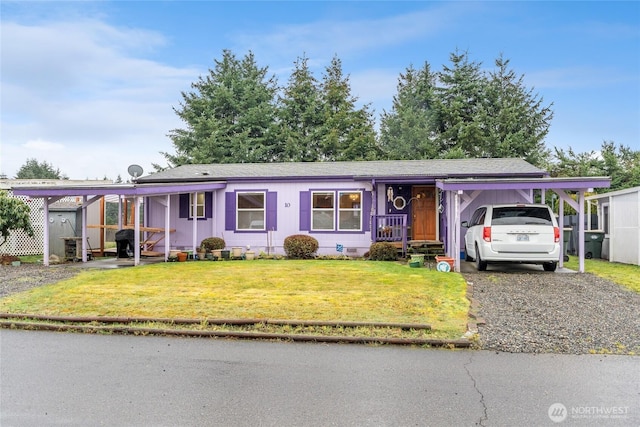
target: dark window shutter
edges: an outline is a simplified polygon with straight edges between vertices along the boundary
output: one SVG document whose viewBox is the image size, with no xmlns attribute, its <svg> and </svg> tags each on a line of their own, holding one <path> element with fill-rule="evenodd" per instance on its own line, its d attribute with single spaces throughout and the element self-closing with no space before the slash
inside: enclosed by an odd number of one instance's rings
<svg viewBox="0 0 640 427">
<path fill-rule="evenodd" d="M 186 194 L 179 194 L 179 218 L 189 218 L 189 195 L 188 193 Z"/>
<path fill-rule="evenodd" d="M 302 191 L 304 192 L 300 192 L 299 220 L 300 226 L 300 231 L 310 231 L 311 219 L 311 192 L 307 191 Z"/>
<path fill-rule="evenodd" d="M 213 193 L 211 192 L 205 192 L 205 218 L 212 218 L 213 216 Z"/>
<path fill-rule="evenodd" d="M 369 191 L 363 191 L 363 210 L 362 212 L 363 218 L 362 217 L 363 222 L 362 227 L 363 225 L 363 231 L 370 231 L 371 227 L 371 215 L 372 197 L 372 193 Z"/>
<path fill-rule="evenodd" d="M 236 216 L 236 201 L 235 192 L 225 192 L 225 230 L 235 230 Z"/>
<path fill-rule="evenodd" d="M 267 192 L 266 205 L 266 230 L 277 230 L 277 192 Z"/>
</svg>

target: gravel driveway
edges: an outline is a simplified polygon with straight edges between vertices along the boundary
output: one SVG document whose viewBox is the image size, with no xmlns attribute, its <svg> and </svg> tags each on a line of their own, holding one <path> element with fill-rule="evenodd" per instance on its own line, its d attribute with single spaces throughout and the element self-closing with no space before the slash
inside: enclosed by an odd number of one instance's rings
<svg viewBox="0 0 640 427">
<path fill-rule="evenodd" d="M 473 289 L 473 298 L 478 306 L 478 314 L 486 323 L 479 325 L 480 342 L 483 349 L 510 352 L 543 353 L 564 353 L 583 354 L 593 352 L 631 353 L 640 354 L 640 294 L 629 291 L 613 283 L 590 274 L 537 272 L 501 272 L 489 271 L 478 273 L 467 270 L 462 274 Z M 0 265 L 0 297 L 72 277 L 83 269 L 78 266 L 68 264 L 48 267 L 32 264 L 24 264 L 18 267 Z"/>
<path fill-rule="evenodd" d="M 478 327 L 482 348 L 507 352 L 584 354 L 596 352 L 640 355 L 640 294 L 628 290 L 616 284 L 591 274 L 565 273 L 546 273 L 540 268 L 540 272 L 504 272 L 462 273 L 466 280 L 473 287 L 473 298 L 478 306 L 477 313 L 486 323 Z"/>
</svg>

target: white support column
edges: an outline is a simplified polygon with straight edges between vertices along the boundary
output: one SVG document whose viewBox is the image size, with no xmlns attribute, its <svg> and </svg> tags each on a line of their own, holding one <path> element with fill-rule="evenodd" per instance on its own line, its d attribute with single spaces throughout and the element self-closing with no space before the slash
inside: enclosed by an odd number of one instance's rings
<svg viewBox="0 0 640 427">
<path fill-rule="evenodd" d="M 123 213 L 122 208 L 123 210 L 122 196 L 120 195 L 118 195 L 118 229 L 122 229 L 123 223 L 122 219 L 123 215 Z"/>
<path fill-rule="evenodd" d="M 198 192 L 193 192 L 192 195 L 192 249 L 192 253 L 195 259 L 197 240 L 197 206 Z"/>
<path fill-rule="evenodd" d="M 579 220 L 578 228 L 579 232 L 578 233 L 579 243 L 578 241 L 579 263 L 579 267 L 578 271 L 581 273 L 585 273 L 584 266 L 585 244 L 584 234 L 585 236 L 585 226 L 584 222 L 585 218 L 584 205 L 585 193 L 583 189 L 578 192 L 578 222 Z"/>
<path fill-rule="evenodd" d="M 43 263 L 45 266 L 49 266 L 50 250 L 50 246 L 49 242 L 50 240 L 49 217 L 49 198 L 45 197 L 43 199 L 44 218 L 44 222 L 43 251 L 43 257 L 44 255 Z"/>
<path fill-rule="evenodd" d="M 164 232 L 165 234 L 164 238 L 165 244 L 165 262 L 167 262 L 169 258 L 170 248 L 170 195 L 168 194 L 166 195 L 165 216 L 165 228 Z"/>
<path fill-rule="evenodd" d="M 564 268 L 564 255 L 566 252 L 567 248 L 564 247 L 564 217 L 563 212 L 564 204 L 563 199 L 559 198 L 559 205 L 558 224 L 560 231 L 560 249 L 559 264 L 558 262 L 559 268 Z"/>
<path fill-rule="evenodd" d="M 83 196 L 82 213 L 82 225 L 81 236 L 82 240 L 81 242 L 82 254 L 82 261 L 83 263 L 87 262 L 87 195 Z"/>
<path fill-rule="evenodd" d="M 140 197 L 136 195 L 134 198 L 134 249 L 133 247 L 134 253 L 134 266 L 139 265 L 140 261 L 140 211 L 139 213 L 140 207 Z"/>
<path fill-rule="evenodd" d="M 456 272 L 460 272 L 460 231 L 461 227 L 460 220 L 460 197 L 463 192 L 462 190 L 457 190 L 454 197 L 455 202 L 454 209 L 454 223 L 453 232 L 454 242 L 453 246 L 454 270 Z"/>
</svg>

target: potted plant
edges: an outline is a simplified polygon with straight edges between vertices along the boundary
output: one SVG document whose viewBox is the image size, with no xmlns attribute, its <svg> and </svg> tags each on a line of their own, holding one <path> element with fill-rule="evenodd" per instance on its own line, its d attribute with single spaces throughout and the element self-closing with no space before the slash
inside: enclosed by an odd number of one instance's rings
<svg viewBox="0 0 640 427">
<path fill-rule="evenodd" d="M 247 250 L 245 253 L 245 259 L 247 260 L 251 260 L 255 259 L 255 251 L 252 251 L 250 245 L 247 245 Z"/>
<path fill-rule="evenodd" d="M 209 237 L 202 240 L 200 246 L 206 252 L 211 252 L 214 259 L 220 259 L 222 255 L 221 252 L 226 246 L 226 242 L 222 238 L 216 237 Z"/>
</svg>

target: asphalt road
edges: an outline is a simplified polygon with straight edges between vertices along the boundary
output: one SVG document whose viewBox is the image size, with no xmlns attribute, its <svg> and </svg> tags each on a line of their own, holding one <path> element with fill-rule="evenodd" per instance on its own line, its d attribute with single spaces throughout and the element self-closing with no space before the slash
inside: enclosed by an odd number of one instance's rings
<svg viewBox="0 0 640 427">
<path fill-rule="evenodd" d="M 603 355 L 510 354 L 481 351 L 449 351 L 387 346 L 380 347 L 202 339 L 76 334 L 12 330 L 0 330 L 0 423 L 3 427 L 60 425 L 71 426 L 380 426 L 633 425 L 640 425 L 640 357 Z"/>
</svg>

